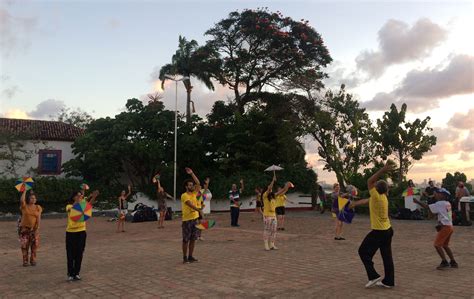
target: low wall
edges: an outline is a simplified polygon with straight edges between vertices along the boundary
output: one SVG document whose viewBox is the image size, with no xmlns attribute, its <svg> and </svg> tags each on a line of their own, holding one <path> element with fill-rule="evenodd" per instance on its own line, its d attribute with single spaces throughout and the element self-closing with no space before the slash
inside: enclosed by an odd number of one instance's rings
<svg viewBox="0 0 474 299">
<path fill-rule="evenodd" d="M 294 209 L 311 210 L 311 197 L 308 196 L 301 193 L 292 193 L 287 195 L 288 200 L 286 206 L 289 209 Z M 209 202 L 205 202 L 206 206 L 210 204 L 210 212 L 225 212 L 230 210 L 230 204 L 229 200 L 219 200 L 213 199 Z M 133 203 L 129 203 L 128 210 L 133 210 L 136 204 L 141 203 L 151 207 L 157 208 L 157 202 L 149 199 L 146 195 L 140 193 L 135 196 L 135 200 L 136 199 Z M 252 211 L 256 208 L 255 197 L 243 197 L 242 202 L 241 211 Z M 178 200 L 175 201 L 171 200 L 167 200 L 167 206 L 172 208 L 174 212 L 175 211 L 181 211 L 181 202 Z"/>
</svg>

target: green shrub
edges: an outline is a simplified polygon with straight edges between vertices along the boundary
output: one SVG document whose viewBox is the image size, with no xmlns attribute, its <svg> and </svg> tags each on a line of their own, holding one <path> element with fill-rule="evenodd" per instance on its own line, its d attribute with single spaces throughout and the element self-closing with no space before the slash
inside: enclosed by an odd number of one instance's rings
<svg viewBox="0 0 474 299">
<path fill-rule="evenodd" d="M 68 179 L 52 177 L 39 177 L 34 179 L 35 183 L 33 188 L 38 200 L 38 204 L 42 206 L 45 212 L 63 212 L 68 199 L 72 192 L 78 191 L 83 181 L 75 179 Z M 7 213 L 7 212 L 18 213 L 19 209 L 19 200 L 21 195 L 14 187 L 16 179 L 0 179 L 0 212 Z M 124 186 L 100 186 L 93 183 L 89 183 L 91 190 L 99 190 L 100 194 L 96 206 L 99 208 L 109 208 L 116 205 L 116 199 Z"/>
</svg>

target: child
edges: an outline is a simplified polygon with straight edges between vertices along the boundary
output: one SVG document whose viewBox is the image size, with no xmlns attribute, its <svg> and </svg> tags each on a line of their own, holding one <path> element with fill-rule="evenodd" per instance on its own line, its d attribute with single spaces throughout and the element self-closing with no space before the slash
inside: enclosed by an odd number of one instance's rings
<svg viewBox="0 0 474 299">
<path fill-rule="evenodd" d="M 203 210 L 205 206 L 204 199 L 205 196 L 207 196 L 206 194 L 208 191 L 210 195 L 209 187 L 210 179 L 211 178 L 207 177 L 205 178 L 203 189 L 199 189 L 197 196 L 196 195 L 197 205 L 196 205 L 199 209 Z M 202 231 L 198 229 L 198 240 L 203 242 L 204 238 L 202 238 Z M 198 218 L 198 224 L 200 224 L 202 219 L 203 219 L 202 213 L 201 213 Z"/>
<path fill-rule="evenodd" d="M 19 237 L 23 258 L 23 265 L 24 267 L 28 266 L 28 252 L 30 249 L 30 262 L 31 266 L 36 266 L 36 253 L 39 246 L 39 229 L 41 217 L 42 209 L 40 205 L 36 205 L 36 195 L 31 191 L 28 197 L 26 197 L 26 190 L 22 193 L 20 201 L 21 205 L 20 209 L 22 213 L 19 232 Z"/>
<path fill-rule="evenodd" d="M 128 185 L 128 193 L 126 193 L 124 189 L 118 198 L 118 212 L 117 233 L 120 232 L 120 227 L 122 227 L 121 231 L 125 233 L 124 227 L 125 219 L 128 212 L 127 208 L 127 204 L 126 202 L 131 193 L 131 187 L 132 186 Z"/>
<path fill-rule="evenodd" d="M 68 275 L 67 281 L 69 282 L 81 280 L 80 273 L 83 254 L 85 248 L 87 235 L 86 232 L 86 222 L 75 222 L 70 217 L 70 213 L 74 204 L 85 201 L 83 194 L 80 190 L 76 192 L 73 192 L 69 199 L 69 203 L 66 207 L 66 211 L 68 215 L 67 221 L 66 236 L 67 265 Z M 90 196 L 88 202 L 92 205 L 94 204 L 99 193 L 96 189 Z"/>
<path fill-rule="evenodd" d="M 437 214 L 438 220 L 438 225 L 436 226 L 437 232 L 436 238 L 434 242 L 434 246 L 441 259 L 441 263 L 436 269 L 441 270 L 451 267 L 452 268 L 458 268 L 458 265 L 449 246 L 450 239 L 453 233 L 453 229 L 451 209 L 451 205 L 448 199 L 450 195 L 449 191 L 443 188 L 439 188 L 434 191 L 434 198 L 436 202 L 429 205 L 416 199 L 413 200 L 418 204 L 429 210 L 432 214 Z M 447 262 L 444 250 L 450 259 L 449 263 Z"/>
</svg>

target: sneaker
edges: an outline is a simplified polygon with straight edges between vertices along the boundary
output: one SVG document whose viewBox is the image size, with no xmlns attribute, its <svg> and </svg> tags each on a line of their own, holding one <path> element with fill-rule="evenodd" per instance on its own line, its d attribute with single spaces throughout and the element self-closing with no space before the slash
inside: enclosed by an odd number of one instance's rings
<svg viewBox="0 0 474 299">
<path fill-rule="evenodd" d="M 189 264 L 190 263 L 198 262 L 198 259 L 193 258 L 195 257 L 189 256 L 187 260 L 188 260 Z"/>
<path fill-rule="evenodd" d="M 80 275 L 75 275 L 74 278 L 74 280 L 78 281 L 82 279 L 81 278 Z"/>
<path fill-rule="evenodd" d="M 28 262 L 23 262 L 23 267 L 28 267 L 29 266 Z"/>
<path fill-rule="evenodd" d="M 367 284 L 366 283 L 365 288 L 370 288 L 374 286 L 375 284 L 376 286 L 376 283 L 382 280 L 382 277 L 378 277 L 378 278 L 371 280 L 369 280 Z"/>
<path fill-rule="evenodd" d="M 35 261 L 31 261 L 30 264 L 32 266 L 36 266 L 36 262 Z"/>
<path fill-rule="evenodd" d="M 277 248 L 274 243 L 271 243 L 270 248 L 272 250 L 278 250 L 278 246 Z"/>
<path fill-rule="evenodd" d="M 450 264 L 446 261 L 442 261 L 438 267 L 435 269 L 442 270 L 450 267 Z"/>
<path fill-rule="evenodd" d="M 381 287 L 389 289 L 393 288 L 393 286 L 390 286 L 385 284 L 381 281 L 377 281 L 375 285 Z"/>
<path fill-rule="evenodd" d="M 450 267 L 453 268 L 458 268 L 458 263 L 456 261 L 452 260 L 450 263 Z"/>
<path fill-rule="evenodd" d="M 183 264 L 189 264 L 190 263 L 187 257 L 183 257 Z"/>
<path fill-rule="evenodd" d="M 74 277 L 72 276 L 68 276 L 67 281 L 68 282 L 72 282 L 74 279 Z"/>
</svg>

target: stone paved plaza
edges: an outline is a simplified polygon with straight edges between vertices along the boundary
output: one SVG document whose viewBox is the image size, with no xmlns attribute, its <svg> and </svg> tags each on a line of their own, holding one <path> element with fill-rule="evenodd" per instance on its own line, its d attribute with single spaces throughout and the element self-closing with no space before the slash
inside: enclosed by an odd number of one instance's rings
<svg viewBox="0 0 474 299">
<path fill-rule="evenodd" d="M 346 241 L 333 241 L 333 222 L 330 215 L 306 212 L 289 212 L 286 232 L 278 234 L 278 251 L 265 252 L 263 248 L 261 220 L 252 213 L 241 213 L 240 228 L 231 228 L 228 214 L 214 214 L 208 217 L 217 220 L 217 227 L 203 233 L 205 240 L 198 242 L 195 254 L 199 263 L 182 265 L 180 219 L 165 222 L 166 229 L 157 229 L 157 223 L 127 223 L 126 233 L 115 233 L 115 224 L 102 217 L 93 218 L 88 224 L 87 244 L 81 273 L 83 281 L 66 283 L 65 219 L 43 220 L 41 231 L 41 243 L 37 267 L 23 267 L 14 222 L 0 222 L 0 297 L 12 298 L 35 297 L 83 297 L 166 298 L 170 297 L 205 298 L 269 297 L 288 298 L 380 298 L 474 298 L 474 227 L 456 227 L 451 245 L 461 268 L 442 271 L 434 269 L 440 262 L 432 245 L 435 232 L 433 221 L 392 221 L 394 229 L 393 249 L 396 274 L 396 289 L 364 289 L 367 277 L 357 254 L 358 246 L 369 229 L 369 217 L 357 215 L 353 224 L 344 226 Z M 377 269 L 382 271 L 380 254 L 375 259 Z"/>
</svg>

